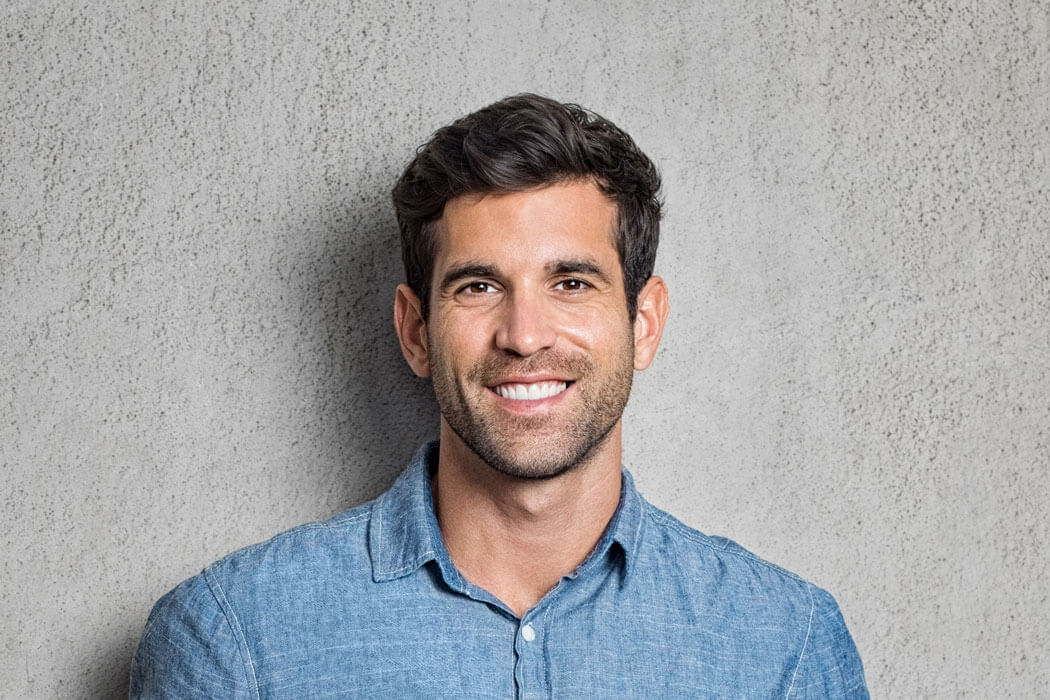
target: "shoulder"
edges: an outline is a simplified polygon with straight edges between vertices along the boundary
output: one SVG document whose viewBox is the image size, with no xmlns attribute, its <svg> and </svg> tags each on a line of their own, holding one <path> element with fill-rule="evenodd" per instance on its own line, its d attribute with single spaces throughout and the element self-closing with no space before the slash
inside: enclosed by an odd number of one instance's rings
<svg viewBox="0 0 1050 700">
<path fill-rule="evenodd" d="M 647 530 L 645 551 L 652 557 L 651 564 L 672 558 L 687 572 L 691 570 L 711 573 L 713 568 L 722 579 L 758 581 L 789 596 L 801 596 L 808 601 L 814 590 L 820 590 L 797 575 L 757 555 L 729 538 L 706 534 L 686 525 L 670 514 L 647 503 L 646 516 L 651 526 Z"/>
<path fill-rule="evenodd" d="M 761 651 L 769 658 L 778 647 L 790 649 L 789 697 L 867 697 L 860 659 L 837 603 L 830 593 L 787 570 L 762 558 L 728 538 L 708 535 L 689 527 L 667 513 L 649 505 L 646 512 L 645 559 L 639 562 L 653 580 L 668 579 L 688 614 L 702 617 L 707 625 L 716 627 L 728 638 L 748 640 L 750 648 Z"/>
<path fill-rule="evenodd" d="M 344 582 L 371 578 L 367 547 L 367 532 L 372 502 L 325 521 L 301 525 L 263 542 L 240 549 L 207 566 L 201 573 L 186 580 L 164 595 L 153 607 L 134 658 L 131 677 L 131 697 L 257 697 L 256 667 L 247 630 L 273 616 L 296 611 L 300 605 L 315 605 L 325 596 L 333 576 Z"/>
<path fill-rule="evenodd" d="M 332 573 L 334 568 L 349 570 L 365 569 L 370 573 L 368 549 L 368 528 L 374 501 L 344 512 L 326 521 L 305 523 L 276 535 L 265 541 L 237 550 L 206 567 L 201 575 L 213 587 L 228 588 L 242 586 L 253 581 L 263 583 L 270 579 L 285 581 L 302 576 Z"/>
<path fill-rule="evenodd" d="M 236 550 L 206 567 L 198 574 L 179 584 L 156 603 L 147 622 L 144 638 L 149 636 L 154 627 L 209 624 L 218 627 L 224 624 L 236 624 L 236 616 L 256 608 L 268 608 L 278 601 L 301 599 L 316 582 L 329 581 L 336 575 L 347 581 L 363 577 L 371 578 L 371 568 L 368 553 L 368 527 L 373 501 L 323 521 L 303 524 L 276 535 L 268 540 Z"/>
<path fill-rule="evenodd" d="M 647 504 L 644 544 L 639 549 L 638 566 L 658 588 L 672 588 L 685 608 L 720 614 L 729 628 L 748 629 L 756 625 L 803 640 L 818 609 L 829 605 L 838 610 L 834 600 L 827 592 L 793 573 L 757 555 L 728 538 L 708 535 L 686 525 L 666 512 Z"/>
</svg>

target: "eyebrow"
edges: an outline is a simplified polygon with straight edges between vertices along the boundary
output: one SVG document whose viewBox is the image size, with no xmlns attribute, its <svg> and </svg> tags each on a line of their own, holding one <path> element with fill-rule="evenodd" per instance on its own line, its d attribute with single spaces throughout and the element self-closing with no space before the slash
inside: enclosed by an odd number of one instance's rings
<svg viewBox="0 0 1050 700">
<path fill-rule="evenodd" d="M 593 277 L 606 284 L 611 284 L 612 280 L 599 266 L 593 259 L 586 258 L 582 259 L 557 260 L 549 263 L 544 267 L 548 275 L 584 275 Z M 492 265 L 478 262 L 467 262 L 452 266 L 443 276 L 438 287 L 439 292 L 444 292 L 461 280 L 472 278 L 499 278 L 500 274 L 498 268 Z"/>
<path fill-rule="evenodd" d="M 612 280 L 608 276 L 593 259 L 578 259 L 574 260 L 561 260 L 550 263 L 546 267 L 548 274 L 554 275 L 575 274 L 585 275 L 594 277 L 607 284 L 611 284 Z"/>
<path fill-rule="evenodd" d="M 473 262 L 469 262 L 451 267 L 444 275 L 441 280 L 438 290 L 442 292 L 447 290 L 456 283 L 466 278 L 497 277 L 497 270 L 494 266 Z"/>
</svg>

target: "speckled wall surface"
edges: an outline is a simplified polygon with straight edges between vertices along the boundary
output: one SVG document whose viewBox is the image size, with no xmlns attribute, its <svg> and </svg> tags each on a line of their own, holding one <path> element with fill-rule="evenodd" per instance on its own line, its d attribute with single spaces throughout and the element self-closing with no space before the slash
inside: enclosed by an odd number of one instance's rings
<svg viewBox="0 0 1050 700">
<path fill-rule="evenodd" d="M 595 2 L 67 2 L 17 0 L 5 4 L 0 169 L 0 451 L 3 473 L 0 695 L 6 698 L 122 696 L 133 647 L 154 599 L 216 558 L 304 520 L 323 518 L 379 494 L 437 422 L 427 385 L 411 376 L 397 351 L 389 307 L 400 273 L 388 189 L 415 147 L 442 123 L 510 93 L 533 91 L 583 103 L 623 125 L 659 163 L 666 179 L 667 214 L 658 271 L 669 281 L 674 309 L 655 367 L 639 376 L 627 419 L 626 458 L 648 498 L 704 531 L 728 536 L 833 591 L 856 638 L 874 697 L 1047 697 L 1050 693 L 1050 604 L 1047 600 L 1050 436 L 1050 10 L 1045 2 Z"/>
</svg>

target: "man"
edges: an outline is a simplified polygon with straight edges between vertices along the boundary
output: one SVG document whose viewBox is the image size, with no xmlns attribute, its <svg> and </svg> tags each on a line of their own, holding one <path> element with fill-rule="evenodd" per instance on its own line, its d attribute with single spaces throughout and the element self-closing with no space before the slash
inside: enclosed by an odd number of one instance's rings
<svg viewBox="0 0 1050 700">
<path fill-rule="evenodd" d="M 646 369 L 656 352 L 668 310 L 667 287 L 652 274 L 658 238 L 659 178 L 650 160 L 614 124 L 576 107 L 525 94 L 503 100 L 438 131 L 411 162 L 394 190 L 407 280 L 396 292 L 394 316 L 403 354 L 416 375 L 431 378 L 441 415 L 439 442 L 424 447 L 392 488 L 378 499 L 325 522 L 302 526 L 221 560 L 159 600 L 148 623 L 131 672 L 133 697 L 553 697 L 867 697 L 860 660 L 832 596 L 723 539 L 704 536 L 643 501 L 621 463 L 621 419 L 635 370 Z"/>
</svg>

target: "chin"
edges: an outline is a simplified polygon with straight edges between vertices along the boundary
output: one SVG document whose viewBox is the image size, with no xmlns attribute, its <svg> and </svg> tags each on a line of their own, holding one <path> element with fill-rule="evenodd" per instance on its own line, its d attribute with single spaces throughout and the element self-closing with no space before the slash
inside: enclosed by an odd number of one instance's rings
<svg viewBox="0 0 1050 700">
<path fill-rule="evenodd" d="M 482 460 L 489 466 L 503 475 L 522 480 L 548 480 L 556 478 L 579 467 L 579 463 L 567 462 L 540 462 L 534 461 L 528 462 L 521 460 L 512 460 L 499 456 L 495 458 L 482 456 Z"/>
<path fill-rule="evenodd" d="M 585 441 L 564 436 L 538 436 L 522 445 L 520 441 L 511 440 L 499 441 L 498 445 L 488 440 L 481 440 L 476 444 L 466 441 L 468 445 L 488 466 L 504 475 L 523 480 L 549 480 L 581 468 L 590 462 L 599 449 L 607 441 L 612 425 L 595 440 Z M 512 446 L 513 441 L 520 443 Z"/>
</svg>

